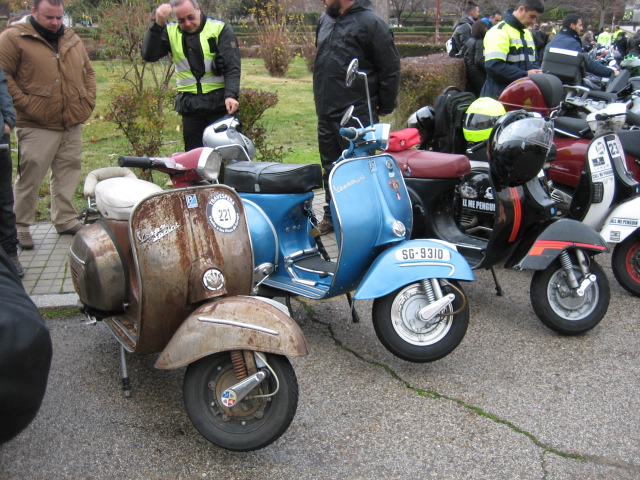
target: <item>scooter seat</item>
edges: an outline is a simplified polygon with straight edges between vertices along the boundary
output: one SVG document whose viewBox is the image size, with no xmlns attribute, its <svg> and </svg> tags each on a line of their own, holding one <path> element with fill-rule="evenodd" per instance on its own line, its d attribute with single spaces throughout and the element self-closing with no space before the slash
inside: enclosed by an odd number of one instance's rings
<svg viewBox="0 0 640 480">
<path fill-rule="evenodd" d="M 558 116 L 554 122 L 554 127 L 555 133 L 570 137 L 579 138 L 588 138 L 586 139 L 594 138 L 592 132 L 586 120 L 572 117 Z"/>
<path fill-rule="evenodd" d="M 100 213 L 107 218 L 117 220 L 124 220 L 128 221 L 133 207 L 145 198 L 155 193 L 162 191 L 161 187 L 153 183 L 135 178 L 119 177 L 107 179 L 99 182 L 95 188 L 95 195 L 96 205 Z"/>
<path fill-rule="evenodd" d="M 469 160 L 466 156 L 459 154 L 451 154 L 421 150 L 410 150 L 412 149 L 398 152 L 385 152 L 393 157 L 395 161 L 398 165 L 404 177 L 423 178 L 458 178 L 470 173 L 471 169 Z"/>
<path fill-rule="evenodd" d="M 322 172 L 320 164 L 287 164 L 272 162 L 243 162 L 231 163 L 225 167 L 224 183 L 239 192 L 254 193 L 302 193 L 309 192 L 322 186 Z"/>
</svg>

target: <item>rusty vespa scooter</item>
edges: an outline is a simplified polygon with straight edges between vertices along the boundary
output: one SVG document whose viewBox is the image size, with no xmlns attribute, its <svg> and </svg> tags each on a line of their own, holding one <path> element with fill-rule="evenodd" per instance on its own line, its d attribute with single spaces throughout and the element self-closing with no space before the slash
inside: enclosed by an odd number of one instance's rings
<svg viewBox="0 0 640 480">
<path fill-rule="evenodd" d="M 160 353 L 154 366 L 160 369 L 176 369 L 188 365 L 184 379 L 183 394 L 186 411 L 197 430 L 212 443 L 229 450 L 246 451 L 262 448 L 273 442 L 287 430 L 297 410 L 298 386 L 295 373 L 287 357 L 307 355 L 307 344 L 303 334 L 284 306 L 269 299 L 250 296 L 253 278 L 253 252 L 243 204 L 235 191 L 223 185 L 196 186 L 164 191 L 153 183 L 138 179 L 129 170 L 116 168 L 90 172 L 85 185 L 85 194 L 94 198 L 99 218 L 76 235 L 70 250 L 70 264 L 74 286 L 82 304 L 81 309 L 91 323 L 101 320 L 119 342 L 123 385 L 126 396 L 130 389 L 126 366 L 126 352 L 139 354 Z M 209 148 L 202 153 L 202 164 L 221 162 L 220 157 Z"/>
</svg>

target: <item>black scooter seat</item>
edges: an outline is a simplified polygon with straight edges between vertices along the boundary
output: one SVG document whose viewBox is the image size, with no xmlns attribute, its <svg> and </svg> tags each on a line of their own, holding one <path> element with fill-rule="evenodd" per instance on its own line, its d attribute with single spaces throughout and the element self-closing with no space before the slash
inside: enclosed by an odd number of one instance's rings
<svg viewBox="0 0 640 480">
<path fill-rule="evenodd" d="M 554 129 L 556 133 L 571 137 L 592 139 L 593 135 L 586 120 L 572 117 L 558 116 L 554 122 Z"/>
<path fill-rule="evenodd" d="M 255 162 L 243 161 L 230 164 L 226 166 L 224 176 L 224 183 L 239 192 L 256 193 L 304 193 L 322 187 L 322 172 L 320 164 L 287 164 L 272 162 Z"/>
<path fill-rule="evenodd" d="M 459 154 L 452 154 L 421 150 L 410 149 L 398 152 L 384 152 L 393 157 L 402 172 L 403 176 L 409 178 L 458 178 L 470 173 L 471 169 L 469 160 L 466 156 Z"/>
</svg>

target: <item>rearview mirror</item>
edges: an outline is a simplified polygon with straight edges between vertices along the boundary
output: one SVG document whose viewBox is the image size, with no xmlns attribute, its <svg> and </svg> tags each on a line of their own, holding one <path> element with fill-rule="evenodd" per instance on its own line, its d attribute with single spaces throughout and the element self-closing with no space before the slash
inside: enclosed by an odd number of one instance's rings
<svg viewBox="0 0 640 480">
<path fill-rule="evenodd" d="M 347 73 L 345 82 L 347 87 L 350 87 L 353 83 L 358 73 L 359 63 L 357 58 L 354 58 L 350 63 L 347 69 Z"/>
</svg>

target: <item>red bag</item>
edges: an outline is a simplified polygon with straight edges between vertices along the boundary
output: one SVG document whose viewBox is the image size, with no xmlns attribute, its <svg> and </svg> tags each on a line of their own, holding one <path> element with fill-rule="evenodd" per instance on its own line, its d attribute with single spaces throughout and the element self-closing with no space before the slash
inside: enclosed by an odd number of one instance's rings
<svg viewBox="0 0 640 480">
<path fill-rule="evenodd" d="M 388 147 L 387 148 L 388 151 L 396 152 L 405 150 L 419 144 L 421 140 L 419 132 L 417 128 L 407 128 L 402 130 L 391 133 Z"/>
</svg>

